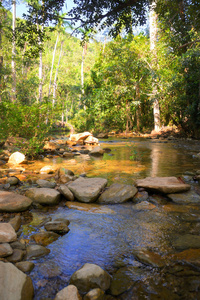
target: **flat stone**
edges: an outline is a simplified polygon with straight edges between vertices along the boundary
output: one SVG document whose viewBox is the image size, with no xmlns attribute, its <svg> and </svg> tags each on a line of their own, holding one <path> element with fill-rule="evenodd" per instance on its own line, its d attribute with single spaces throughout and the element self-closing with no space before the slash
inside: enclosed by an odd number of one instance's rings
<svg viewBox="0 0 200 300">
<path fill-rule="evenodd" d="M 13 252 L 13 250 L 9 243 L 4 243 L 0 244 L 0 256 L 1 258 L 11 255 Z"/>
<path fill-rule="evenodd" d="M 69 202 L 66 202 L 66 206 L 71 209 L 76 209 L 82 211 L 86 211 L 91 213 L 100 214 L 112 214 L 116 212 L 111 209 L 102 205 L 97 204 L 93 203 L 89 204 L 90 203 L 71 202 L 67 201 Z"/>
<path fill-rule="evenodd" d="M 88 136 L 92 136 L 93 135 L 89 132 L 82 132 L 84 133 L 72 134 L 71 133 L 69 140 L 72 141 L 79 143 L 81 141 L 85 140 Z"/>
<path fill-rule="evenodd" d="M 174 202 L 178 204 L 200 204 L 200 196 L 196 193 L 193 191 L 188 191 L 184 193 L 168 194 L 167 196 Z"/>
<path fill-rule="evenodd" d="M 159 192 L 166 194 L 179 193 L 188 191 L 190 189 L 190 185 L 183 183 L 182 181 L 175 177 L 146 177 L 148 178 L 137 180 L 136 183 L 137 187 L 142 187 L 148 190 L 151 190 Z"/>
<path fill-rule="evenodd" d="M 64 152 L 63 155 L 64 158 L 73 158 L 74 157 L 74 153 L 70 152 Z"/>
<path fill-rule="evenodd" d="M 0 223 L 0 243 L 8 243 L 16 240 L 17 238 L 16 232 L 15 231 L 11 225 L 12 224 L 6 223 Z"/>
<path fill-rule="evenodd" d="M 1 300 L 31 300 L 33 299 L 34 291 L 32 282 L 31 278 L 22 272 L 16 267 L 13 264 L 0 261 L 0 282 Z"/>
<path fill-rule="evenodd" d="M 68 200 L 70 201 L 74 201 L 74 196 L 73 194 L 66 185 L 62 184 L 63 185 L 60 185 L 59 189 L 58 189 L 61 194 Z"/>
<path fill-rule="evenodd" d="M 28 245 L 27 248 L 27 252 L 26 259 L 35 259 L 39 257 L 44 256 L 50 253 L 50 249 L 48 249 L 42 246 L 38 245 Z"/>
<path fill-rule="evenodd" d="M 132 209 L 140 211 L 141 209 L 141 211 L 144 210 L 151 210 L 156 208 L 157 207 L 153 204 L 147 201 L 143 201 L 141 202 L 136 204 L 132 206 Z"/>
<path fill-rule="evenodd" d="M 35 182 L 42 188 L 55 188 L 56 187 L 56 183 L 54 182 L 49 181 L 47 180 L 39 179 Z"/>
<path fill-rule="evenodd" d="M 31 205 L 32 204 L 32 200 L 30 198 L 20 195 L 16 193 L 5 191 L 0 191 L 0 211 L 5 212 L 19 212 L 27 210 Z"/>
<path fill-rule="evenodd" d="M 137 250 L 133 251 L 133 255 L 141 262 L 147 265 L 150 265 L 157 268 L 164 267 L 166 264 L 165 260 L 157 253 L 151 251 L 146 249 L 140 249 L 142 250 Z"/>
<path fill-rule="evenodd" d="M 99 288 L 105 291 L 110 288 L 111 276 L 99 266 L 94 264 L 86 263 L 83 267 L 71 275 L 70 284 L 72 284 L 76 286 L 81 294 L 87 293 L 88 292 L 92 289 L 97 288 Z"/>
<path fill-rule="evenodd" d="M 113 204 L 122 203 L 126 202 L 134 197 L 137 192 L 137 188 L 131 185 L 122 184 L 114 183 L 105 191 L 104 191 L 98 199 L 97 202 L 103 204 Z"/>
<path fill-rule="evenodd" d="M 200 249 L 188 249 L 181 252 L 175 254 L 171 254 L 167 255 L 167 259 L 170 261 L 181 261 L 186 262 L 190 264 L 194 264 L 196 266 L 200 266 Z"/>
<path fill-rule="evenodd" d="M 107 184 L 107 180 L 103 178 L 87 178 L 79 177 L 79 178 L 71 183 L 68 184 L 68 187 L 74 195 L 76 199 L 82 202 L 88 203 L 96 201 L 100 193 Z"/>
<path fill-rule="evenodd" d="M 193 249 L 200 248 L 200 236 L 198 235 L 187 234 L 179 236 L 177 238 L 176 237 L 172 243 L 173 247 L 177 249 L 178 250 L 184 250 L 188 249 L 193 248 Z"/>
<path fill-rule="evenodd" d="M 42 205 L 54 205 L 58 204 L 58 203 L 60 199 L 60 193 L 56 190 L 49 188 L 32 188 L 28 190 L 27 189 L 26 194 L 25 192 L 26 196 L 30 198 L 34 202 L 38 203 Z"/>
<path fill-rule="evenodd" d="M 79 293 L 77 287 L 73 285 L 69 285 L 63 289 L 56 294 L 56 296 L 54 300 L 82 300 L 82 298 Z"/>
<path fill-rule="evenodd" d="M 18 269 L 25 273 L 28 273 L 32 271 L 35 265 L 33 262 L 25 261 L 20 261 L 22 262 L 17 262 L 15 265 Z"/>
<path fill-rule="evenodd" d="M 46 246 L 55 241 L 60 237 L 57 233 L 49 231 L 45 231 L 43 232 L 36 233 L 32 235 L 31 234 L 31 239 L 32 239 L 38 244 L 44 246 Z"/>
</svg>

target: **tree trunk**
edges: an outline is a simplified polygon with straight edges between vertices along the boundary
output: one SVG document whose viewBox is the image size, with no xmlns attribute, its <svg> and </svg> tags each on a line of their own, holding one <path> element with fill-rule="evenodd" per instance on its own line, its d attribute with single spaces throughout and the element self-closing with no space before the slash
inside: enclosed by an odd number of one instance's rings
<svg viewBox="0 0 200 300">
<path fill-rule="evenodd" d="M 15 102 L 16 100 L 16 64 L 15 60 L 16 54 L 16 46 L 15 37 L 16 19 L 16 0 L 13 0 L 12 3 L 12 15 L 13 13 L 12 20 L 12 59 L 11 63 L 12 71 L 12 94 L 11 92 L 12 98 L 12 102 Z"/>
<path fill-rule="evenodd" d="M 40 103 L 42 100 L 43 84 L 43 67 L 42 54 L 42 50 L 40 50 L 39 53 L 39 99 L 38 97 L 39 101 Z M 42 43 L 40 36 L 38 37 L 39 41 L 39 45 L 43 44 Z M 39 33 L 39 26 L 37 23 L 37 29 Z M 41 29 L 42 31 L 43 33 L 43 24 Z"/>
<path fill-rule="evenodd" d="M 60 52 L 59 59 L 55 75 L 54 79 L 53 90 L 53 95 L 52 106 L 56 105 L 55 104 L 56 93 L 56 89 L 57 83 L 56 85 L 58 71 L 59 67 L 62 54 L 62 49 L 64 41 L 61 42 L 61 47 Z"/>
<path fill-rule="evenodd" d="M 54 63 L 56 51 L 57 45 L 59 38 L 59 32 L 56 39 L 56 41 L 53 54 L 52 63 L 50 77 L 49 87 L 48 98 L 50 96 L 51 92 L 51 84 L 53 69 Z"/>
<path fill-rule="evenodd" d="M 157 66 L 157 52 L 156 48 L 157 38 L 157 15 L 155 11 L 156 1 L 152 1 L 152 3 L 150 7 L 150 50 L 152 51 L 153 57 L 152 65 L 152 69 L 155 70 Z M 153 104 L 154 124 L 154 130 L 157 131 L 160 129 L 160 113 L 159 102 L 157 98 L 157 84 L 154 80 L 153 85 L 152 96 L 153 100 Z"/>
</svg>

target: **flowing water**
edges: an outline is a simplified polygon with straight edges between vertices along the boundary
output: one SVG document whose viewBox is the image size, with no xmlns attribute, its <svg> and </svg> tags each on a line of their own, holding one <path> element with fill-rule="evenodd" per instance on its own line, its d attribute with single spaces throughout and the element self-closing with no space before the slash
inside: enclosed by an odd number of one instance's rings
<svg viewBox="0 0 200 300">
<path fill-rule="evenodd" d="M 113 275 L 118 270 L 122 268 L 128 268 L 128 277 L 132 283 L 127 292 L 117 296 L 115 299 L 200 299 L 200 270 L 190 266 L 181 264 L 170 267 L 166 267 L 162 270 L 143 264 L 136 259 L 135 252 L 143 249 L 152 251 L 162 256 L 177 252 L 173 243 L 174 237 L 183 235 L 187 233 L 198 235 L 200 227 L 200 210 L 198 206 L 180 205 L 173 204 L 160 196 L 151 195 L 149 199 L 153 206 L 139 209 L 131 202 L 121 205 L 113 205 L 99 206 L 99 210 L 92 205 L 83 208 L 81 205 L 70 209 L 64 205 L 55 208 L 33 209 L 33 222 L 23 228 L 23 238 L 29 238 L 31 234 L 40 230 L 37 225 L 49 215 L 52 219 L 63 218 L 70 220 L 70 232 L 46 247 L 51 250 L 50 254 L 42 258 L 35 260 L 35 267 L 30 275 L 34 282 L 35 294 L 34 300 L 53 299 L 58 291 L 68 285 L 70 276 L 85 263 L 96 263 Z M 182 175 L 187 171 L 194 172 L 200 169 L 200 159 L 194 157 L 200 150 L 197 142 L 188 142 L 180 141 L 166 142 L 158 140 L 148 140 L 140 138 L 118 140 L 114 139 L 101 141 L 101 147 L 110 148 L 111 152 L 107 153 L 101 158 L 92 158 L 87 155 L 78 156 L 70 160 L 57 157 L 47 160 L 34 162 L 26 168 L 30 170 L 38 170 L 45 165 L 51 165 L 57 168 L 62 167 L 70 169 L 77 175 L 84 173 L 89 177 L 103 177 L 108 179 L 109 185 L 115 182 L 119 183 L 134 184 L 136 179 L 151 176 L 181 176 L 192 185 L 199 194 L 199 185 L 193 181 L 191 177 Z M 54 270 L 59 271 L 55 276 Z"/>
</svg>

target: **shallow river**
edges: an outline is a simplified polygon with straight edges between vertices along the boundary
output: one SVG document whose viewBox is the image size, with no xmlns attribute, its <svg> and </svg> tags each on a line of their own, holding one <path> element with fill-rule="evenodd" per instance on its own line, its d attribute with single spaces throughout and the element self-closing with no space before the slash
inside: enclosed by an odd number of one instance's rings
<svg viewBox="0 0 200 300">
<path fill-rule="evenodd" d="M 55 297 L 56 292 L 68 285 L 70 276 L 85 263 L 93 263 L 97 264 L 106 270 L 112 275 L 119 270 L 126 270 L 126 274 L 132 284 L 124 289 L 125 293 L 118 295 L 115 299 L 200 299 L 200 269 L 193 266 L 178 264 L 160 269 L 143 264 L 136 259 L 135 250 L 147 249 L 163 256 L 177 252 L 173 243 L 174 237 L 188 233 L 199 235 L 200 226 L 200 208 L 195 206 L 176 205 L 159 196 L 151 195 L 149 201 L 155 206 L 137 210 L 132 202 L 121 205 L 113 205 L 101 206 L 102 210 L 95 210 L 91 204 L 86 211 L 75 209 L 70 209 L 63 205 L 59 207 L 41 210 L 33 210 L 34 221 L 29 225 L 24 226 L 23 238 L 28 238 L 32 234 L 40 230 L 37 226 L 45 217 L 60 218 L 65 218 L 70 221 L 69 232 L 48 246 L 51 251 L 49 255 L 34 261 L 36 265 L 30 275 L 34 282 L 35 294 L 34 300 L 51 299 Z M 116 182 L 120 183 L 133 184 L 136 179 L 151 176 L 181 176 L 187 171 L 194 172 L 200 169 L 200 159 L 194 157 L 199 152 L 200 148 L 197 142 L 166 142 L 158 140 L 147 140 L 140 138 L 119 140 L 113 139 L 101 141 L 101 147 L 111 149 L 111 153 L 105 153 L 103 158 L 95 159 L 85 155 L 69 160 L 58 158 L 35 162 L 27 167 L 31 170 L 38 170 L 45 165 L 61 166 L 72 170 L 77 176 L 84 172 L 89 177 L 103 177 L 108 179 L 109 184 Z M 199 194 L 200 186 L 193 181 L 191 177 L 184 175 L 184 179 L 189 182 Z"/>
</svg>

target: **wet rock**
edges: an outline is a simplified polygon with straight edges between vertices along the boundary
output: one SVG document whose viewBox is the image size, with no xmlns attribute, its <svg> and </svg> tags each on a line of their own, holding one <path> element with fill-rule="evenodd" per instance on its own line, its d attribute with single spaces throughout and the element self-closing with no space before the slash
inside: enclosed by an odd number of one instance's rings
<svg viewBox="0 0 200 300">
<path fill-rule="evenodd" d="M 12 226 L 16 232 L 20 229 L 21 225 L 21 217 L 18 215 L 16 215 L 16 216 L 9 221 L 9 222 Z"/>
<path fill-rule="evenodd" d="M 184 234 L 186 235 L 178 236 L 177 239 L 176 237 L 172 243 L 173 247 L 178 250 L 184 250 L 188 249 L 193 248 L 193 249 L 200 248 L 200 236 L 196 235 L 188 234 Z"/>
<path fill-rule="evenodd" d="M 16 240 L 17 238 L 16 232 L 15 231 L 12 226 L 8 223 L 0 223 L 0 243 L 8 243 Z"/>
<path fill-rule="evenodd" d="M 143 201 L 140 203 L 138 203 L 132 206 L 132 209 L 137 210 L 151 210 L 156 208 L 157 207 L 153 204 L 147 201 Z"/>
<path fill-rule="evenodd" d="M 32 188 L 28 190 L 27 190 L 25 194 L 28 197 L 34 202 L 38 203 L 42 205 L 55 205 L 59 202 L 60 198 L 60 193 L 57 191 L 53 189 L 47 188 Z"/>
<path fill-rule="evenodd" d="M 11 164 L 16 165 L 21 163 L 25 161 L 25 155 L 19 152 L 14 152 L 9 158 L 8 163 Z"/>
<path fill-rule="evenodd" d="M 11 185 L 11 186 L 16 185 L 19 183 L 19 182 L 18 178 L 13 176 L 14 177 L 8 177 L 7 179 L 7 183 Z"/>
<path fill-rule="evenodd" d="M 77 287 L 73 285 L 69 285 L 63 289 L 56 294 L 56 296 L 54 300 L 81 300 L 82 298 L 79 293 Z"/>
<path fill-rule="evenodd" d="M 22 261 L 25 254 L 23 250 L 18 249 L 14 249 L 12 255 L 11 255 L 7 257 L 6 256 L 7 261 L 14 263 L 21 261 Z"/>
<path fill-rule="evenodd" d="M 98 265 L 86 263 L 82 268 L 77 271 L 71 276 L 70 283 L 76 286 L 81 294 L 87 293 L 88 292 L 92 289 L 97 288 L 99 288 L 105 291 L 110 288 L 111 277 L 109 274 L 100 267 Z"/>
<path fill-rule="evenodd" d="M 104 291 L 98 288 L 94 289 L 93 289 L 84 296 L 83 300 L 103 300 L 106 298 L 104 297 L 105 295 Z"/>
<path fill-rule="evenodd" d="M 43 277 L 47 278 L 51 278 L 61 275 L 62 271 L 60 267 L 57 265 L 55 261 L 45 261 L 45 262 L 40 264 L 39 268 L 39 272 Z"/>
<path fill-rule="evenodd" d="M 200 266 L 200 249 L 188 249 L 181 252 L 174 254 L 170 254 L 166 257 L 169 261 L 173 261 L 180 262 L 178 261 L 186 262 L 190 264 L 194 264 L 196 266 Z"/>
<path fill-rule="evenodd" d="M 13 253 L 13 249 L 11 247 L 9 243 L 3 243 L 1 244 L 0 245 L 0 256 L 1 258 L 11 255 Z"/>
<path fill-rule="evenodd" d="M 26 245 L 22 243 L 19 241 L 15 241 L 11 243 L 10 242 L 10 246 L 14 249 L 26 250 Z"/>
<path fill-rule="evenodd" d="M 46 222 L 45 226 L 44 226 L 47 231 L 52 231 L 59 234 L 63 234 L 61 235 L 68 233 L 69 231 L 68 224 L 67 226 L 66 222 L 62 221 L 52 221 L 47 223 Z"/>
<path fill-rule="evenodd" d="M 49 181 L 47 180 L 39 179 L 35 182 L 42 188 L 52 188 L 52 189 L 56 187 L 56 183 L 54 182 Z"/>
<path fill-rule="evenodd" d="M 68 187 L 77 199 L 78 200 L 81 202 L 89 203 L 93 202 L 98 198 L 99 194 L 107 184 L 107 180 L 103 178 L 85 178 L 81 177 L 71 183 L 69 183 Z"/>
<path fill-rule="evenodd" d="M 74 157 L 74 153 L 70 152 L 64 152 L 63 155 L 64 158 L 73 158 Z"/>
<path fill-rule="evenodd" d="M 60 185 L 60 187 L 58 189 L 61 194 L 68 200 L 70 201 L 74 201 L 74 196 L 73 194 L 66 185 Z"/>
<path fill-rule="evenodd" d="M 136 183 L 137 187 L 142 187 L 148 190 L 151 190 L 159 192 L 166 194 L 179 193 L 188 191 L 190 189 L 190 185 L 186 184 L 185 185 L 182 181 L 175 177 L 146 177 L 148 178 L 137 180 Z"/>
<path fill-rule="evenodd" d="M 33 299 L 34 291 L 32 282 L 31 278 L 22 272 L 12 264 L 10 263 L 5 263 L 0 261 L 0 273 L 1 278 L 0 283 L 1 299 L 4 300 L 31 300 Z"/>
<path fill-rule="evenodd" d="M 138 203 L 143 201 L 147 201 L 148 197 L 149 197 L 148 192 L 144 191 L 138 191 L 136 195 L 134 196 L 133 201 L 134 202 Z"/>
<path fill-rule="evenodd" d="M 189 191 L 184 193 L 168 194 L 167 196 L 174 202 L 178 204 L 200 204 L 200 196 L 196 193 L 193 191 Z"/>
<path fill-rule="evenodd" d="M 47 231 L 36 233 L 32 235 L 31 234 L 31 239 L 32 239 L 38 244 L 44 246 L 46 246 L 55 241 L 59 238 L 59 235 L 54 232 L 49 231 Z"/>
<path fill-rule="evenodd" d="M 66 202 L 66 206 L 71 209 L 76 209 L 82 211 L 86 211 L 91 213 L 106 214 L 111 214 L 116 213 L 111 209 L 101 205 L 92 203 L 92 204 L 76 202 Z"/>
<path fill-rule="evenodd" d="M 39 257 L 44 256 L 50 253 L 50 250 L 42 246 L 38 245 L 28 245 L 27 248 L 27 253 L 26 257 L 27 261 L 29 259 L 34 259 Z"/>
<path fill-rule="evenodd" d="M 134 197 L 137 192 L 137 188 L 131 185 L 122 184 L 114 183 L 116 184 L 112 184 L 106 191 L 104 191 L 98 199 L 97 202 L 103 204 L 113 204 L 122 203 L 126 202 Z"/>
<path fill-rule="evenodd" d="M 32 200 L 29 198 L 12 192 L 2 191 L 0 191 L 0 211 L 5 212 L 18 212 L 27 210 L 31 205 L 32 204 Z"/>
<path fill-rule="evenodd" d="M 18 269 L 25 273 L 30 273 L 33 269 L 35 265 L 33 262 L 25 261 L 20 261 L 22 262 L 17 262 L 15 265 Z"/>
<path fill-rule="evenodd" d="M 103 155 L 105 151 L 99 146 L 97 146 L 90 151 L 90 155 L 94 156 L 98 156 L 96 157 L 101 156 Z"/>
<path fill-rule="evenodd" d="M 164 267 L 166 264 L 165 260 L 158 254 L 149 250 L 145 249 L 140 249 L 142 250 L 135 250 L 133 251 L 133 255 L 141 262 L 145 264 L 150 265 L 154 267 L 159 268 Z"/>
</svg>

